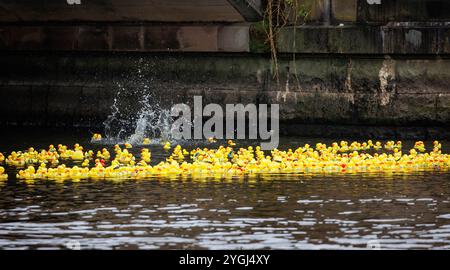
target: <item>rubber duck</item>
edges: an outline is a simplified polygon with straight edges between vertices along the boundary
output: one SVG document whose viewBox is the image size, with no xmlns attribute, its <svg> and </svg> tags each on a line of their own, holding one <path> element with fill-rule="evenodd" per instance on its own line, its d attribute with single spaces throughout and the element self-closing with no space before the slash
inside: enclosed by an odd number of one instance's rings
<svg viewBox="0 0 450 270">
<path fill-rule="evenodd" d="M 433 144 L 433 152 L 440 153 L 442 146 L 438 141 L 434 141 Z M 1 156 L 0 159 L 1 161 Z"/>
<path fill-rule="evenodd" d="M 92 143 L 93 142 L 101 141 L 102 139 L 102 135 L 97 133 L 94 133 L 91 139 Z"/>
<path fill-rule="evenodd" d="M 131 149 L 132 147 L 133 146 L 129 143 L 125 143 L 124 146 L 126 149 Z"/>
<path fill-rule="evenodd" d="M 89 159 L 85 159 L 81 165 L 83 167 L 89 167 L 90 163 Z"/>
<path fill-rule="evenodd" d="M 94 157 L 94 152 L 91 150 L 89 150 L 85 152 L 85 159 L 93 159 Z"/>
<path fill-rule="evenodd" d="M 143 143 L 143 145 L 150 145 L 151 144 L 151 140 L 148 138 L 144 138 Z"/>
<path fill-rule="evenodd" d="M 145 148 L 141 150 L 141 160 L 136 163 L 135 158 L 126 148 L 122 150 L 118 145 L 114 146 L 114 157 L 104 148 L 98 152 L 94 167 L 89 168 L 90 161 L 95 154 L 91 151 L 83 152 L 83 147 L 77 143 L 72 150 L 63 145 L 50 146 L 48 151 L 44 150 L 37 151 L 32 147 L 24 151 L 14 151 L 5 159 L 8 165 L 27 167 L 17 173 L 17 178 L 32 181 L 39 179 L 45 179 L 81 181 L 83 179 L 143 179 L 157 175 L 161 176 L 188 175 L 192 177 L 211 177 L 215 179 L 225 177 L 251 175 L 259 173 L 304 173 L 308 174 L 327 173 L 391 173 L 395 171 L 408 172 L 414 172 L 428 170 L 450 170 L 450 155 L 441 153 L 442 146 L 438 141 L 433 142 L 433 151 L 427 153 L 423 142 L 417 142 L 412 149 L 404 154 L 401 148 L 401 142 L 387 141 L 384 147 L 388 152 L 381 152 L 383 145 L 379 142 L 374 143 L 370 140 L 362 143 L 355 141 L 349 144 L 345 140 L 338 143 L 334 142 L 329 146 L 320 142 L 312 146 L 306 143 L 303 147 L 291 148 L 284 150 L 274 149 L 267 155 L 259 146 L 235 149 L 231 143 L 227 142 L 227 146 L 220 145 L 217 149 L 199 148 L 188 151 L 177 145 L 166 159 L 155 165 L 151 165 L 151 151 Z M 83 157 L 81 166 L 68 167 L 64 164 L 58 165 L 59 160 L 69 159 L 74 160 Z M 110 166 L 106 166 L 106 160 L 113 157 Z M 364 152 L 373 148 L 378 151 L 375 153 Z M 0 175 L 3 178 L 7 177 L 2 168 Z M 166 142 L 165 147 L 170 150 L 170 143 Z M 190 157 L 191 161 L 186 161 L 185 157 Z M 56 168 L 48 168 L 54 163 Z M 36 171 L 34 165 L 39 165 Z"/>
<path fill-rule="evenodd" d="M 171 146 L 170 142 L 166 142 L 163 147 L 164 150 L 168 150 L 172 147 Z"/>
<path fill-rule="evenodd" d="M 377 151 L 381 149 L 382 149 L 382 145 L 381 142 L 377 141 L 375 144 L 374 146 L 373 144 L 373 149 Z"/>
<path fill-rule="evenodd" d="M 0 180 L 6 180 L 8 179 L 8 175 L 6 174 L 5 173 L 5 168 L 0 166 Z"/>
<path fill-rule="evenodd" d="M 229 146 L 236 146 L 236 142 L 235 144 L 232 140 L 228 140 L 227 142 Z"/>
<path fill-rule="evenodd" d="M 24 167 L 26 163 L 24 156 L 21 151 L 17 152 L 13 151 L 8 157 L 6 160 L 6 164 L 10 166 L 19 167 Z"/>
<path fill-rule="evenodd" d="M 416 141 L 414 148 L 419 151 L 423 153 L 424 152 L 426 151 L 424 142 L 422 141 L 418 141 L 417 143 Z"/>
<path fill-rule="evenodd" d="M 145 148 L 141 150 L 141 157 L 142 161 L 144 161 L 146 163 L 150 163 L 151 161 L 151 152 L 149 151 L 150 150 Z"/>
</svg>

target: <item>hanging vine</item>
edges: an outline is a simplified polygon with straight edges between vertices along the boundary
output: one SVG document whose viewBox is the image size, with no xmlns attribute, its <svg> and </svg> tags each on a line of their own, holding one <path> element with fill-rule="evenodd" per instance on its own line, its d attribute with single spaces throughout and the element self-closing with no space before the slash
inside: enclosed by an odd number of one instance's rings
<svg viewBox="0 0 450 270">
<path fill-rule="evenodd" d="M 287 26 L 297 26 L 304 23 L 309 15 L 308 8 L 304 5 L 302 0 L 267 0 L 266 9 L 264 13 L 263 27 L 270 50 L 273 76 L 279 84 L 279 64 L 278 57 L 277 38 L 281 30 Z M 295 27 L 293 27 L 294 33 L 294 43 L 295 41 Z M 294 62 L 295 60 L 295 53 L 294 55 Z"/>
</svg>

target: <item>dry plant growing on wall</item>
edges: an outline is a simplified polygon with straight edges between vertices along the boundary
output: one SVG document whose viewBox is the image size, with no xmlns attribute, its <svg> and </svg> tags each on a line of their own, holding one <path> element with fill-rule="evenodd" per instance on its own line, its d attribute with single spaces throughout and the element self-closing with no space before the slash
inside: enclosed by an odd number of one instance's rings
<svg viewBox="0 0 450 270">
<path fill-rule="evenodd" d="M 279 69 L 278 54 L 277 43 L 276 41 L 280 31 L 287 26 L 297 26 L 304 23 L 309 14 L 307 8 L 303 5 L 302 0 L 267 0 L 267 4 L 264 16 L 264 24 L 271 55 L 273 75 L 278 84 L 279 82 Z M 293 28 L 294 34 L 294 43 L 295 41 L 295 27 Z M 294 55 L 294 62 L 295 60 L 295 53 Z"/>
</svg>

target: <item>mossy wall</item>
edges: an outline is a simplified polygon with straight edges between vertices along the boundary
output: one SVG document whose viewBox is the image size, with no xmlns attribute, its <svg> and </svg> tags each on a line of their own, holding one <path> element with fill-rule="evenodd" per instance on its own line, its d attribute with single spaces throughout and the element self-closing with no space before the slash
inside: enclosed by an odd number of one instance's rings
<svg viewBox="0 0 450 270">
<path fill-rule="evenodd" d="M 52 54 L 19 53 L 14 55 L 1 55 L 0 65 L 8 68 L 3 70 L 0 76 L 0 123 L 4 125 L 89 126 L 99 126 L 111 111 L 110 107 L 119 88 L 125 89 L 125 103 L 134 104 L 146 86 L 152 90 L 155 102 L 167 108 L 176 103 L 191 103 L 194 95 L 203 95 L 205 103 L 275 103 L 280 104 L 281 120 L 289 127 L 314 124 L 328 125 L 381 126 L 408 126 L 447 127 L 450 123 L 450 58 L 427 57 L 420 59 L 410 59 L 402 57 L 345 56 L 298 56 L 294 62 L 289 54 L 280 59 L 281 70 L 279 86 L 272 78 L 269 58 L 259 55 L 225 55 L 170 54 L 160 55 L 136 54 L 66 54 L 62 53 Z M 290 132 L 301 132 L 296 128 L 286 128 Z"/>
</svg>

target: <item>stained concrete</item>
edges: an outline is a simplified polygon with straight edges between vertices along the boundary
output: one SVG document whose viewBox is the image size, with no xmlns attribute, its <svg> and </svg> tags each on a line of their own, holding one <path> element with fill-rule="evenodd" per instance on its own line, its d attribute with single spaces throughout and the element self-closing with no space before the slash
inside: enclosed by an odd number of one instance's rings
<svg viewBox="0 0 450 270">
<path fill-rule="evenodd" d="M 426 54 L 438 55 L 437 54 L 449 54 L 449 34 L 450 25 L 444 24 L 436 24 L 432 26 L 408 25 L 399 24 L 390 26 L 350 25 L 339 26 L 321 27 L 307 25 L 298 27 L 287 27 L 281 30 L 278 41 L 279 52 L 314 53 L 360 54 Z"/>
<path fill-rule="evenodd" d="M 145 5 L 138 5 L 142 0 L 122 1 L 90 1 L 84 6 L 68 6 L 62 1 L 43 6 L 29 1 L 0 1 L 0 125 L 82 126 L 93 127 L 101 125 L 111 111 L 111 105 L 119 90 L 123 89 L 119 98 L 125 115 L 133 115 L 144 90 L 150 88 L 153 102 L 167 108 L 173 104 L 191 102 L 194 95 L 203 95 L 205 103 L 280 103 L 282 131 L 288 134 L 316 136 L 346 137 L 352 134 L 379 138 L 388 137 L 448 138 L 450 131 L 450 25 L 449 0 L 392 0 L 388 1 L 348 0 L 300 0 L 310 12 L 305 25 L 287 27 L 281 30 L 277 43 L 279 52 L 280 81 L 274 79 L 269 55 L 259 53 L 266 42 L 264 31 L 250 31 L 250 24 L 243 21 L 252 21 L 262 13 L 261 1 L 220 0 L 166 1 L 145 1 Z"/>
<path fill-rule="evenodd" d="M 200 25 L 187 24 L 183 25 L 123 25 L 94 24 L 96 25 L 64 25 L 14 26 L 0 26 L 0 50 L 9 51 L 26 50 L 47 51 L 51 50 L 60 51 L 134 51 L 165 52 L 169 51 L 198 52 L 216 52 L 220 51 L 233 52 L 249 52 L 249 24 L 236 24 L 220 25 L 216 24 Z"/>
<path fill-rule="evenodd" d="M 239 1 L 215 0 L 154 0 L 150 1 L 142 0 L 98 0 L 80 1 L 80 4 L 69 5 L 66 0 L 51 1 L 9 0 L 0 0 L 0 22 L 71 22 L 78 21 L 101 22 L 123 21 L 134 22 L 139 21 L 168 22 L 209 22 L 213 21 L 228 22 L 241 22 L 246 20 L 240 13 L 230 2 L 241 2 Z M 246 12 L 245 16 L 253 9 L 242 5 L 242 12 Z"/>
<path fill-rule="evenodd" d="M 281 78 L 279 86 L 270 74 L 270 60 L 264 56 L 250 55 L 195 55 L 177 54 L 153 55 L 133 53 L 121 54 L 40 53 L 18 53 L 5 55 L 0 58 L 0 66 L 5 67 L 0 76 L 0 125 L 87 126 L 99 126 L 111 111 L 110 107 L 120 86 L 125 90 L 121 97 L 124 106 L 135 107 L 145 86 L 152 90 L 154 101 L 167 108 L 174 104 L 192 102 L 194 95 L 203 95 L 205 103 L 280 103 L 280 116 L 286 133 L 302 135 L 302 131 L 295 127 L 311 124 L 320 125 L 336 125 L 352 127 L 348 129 L 335 128 L 331 135 L 339 131 L 345 134 L 355 127 L 372 127 L 373 134 L 383 135 L 380 126 L 393 126 L 389 129 L 396 135 L 407 126 L 420 128 L 408 130 L 407 134 L 426 133 L 441 129 L 444 135 L 450 123 L 450 59 L 429 57 L 420 59 L 353 56 L 299 56 L 294 63 L 289 55 L 281 58 Z M 304 135 L 313 134 L 315 129 L 305 128 Z"/>
</svg>

